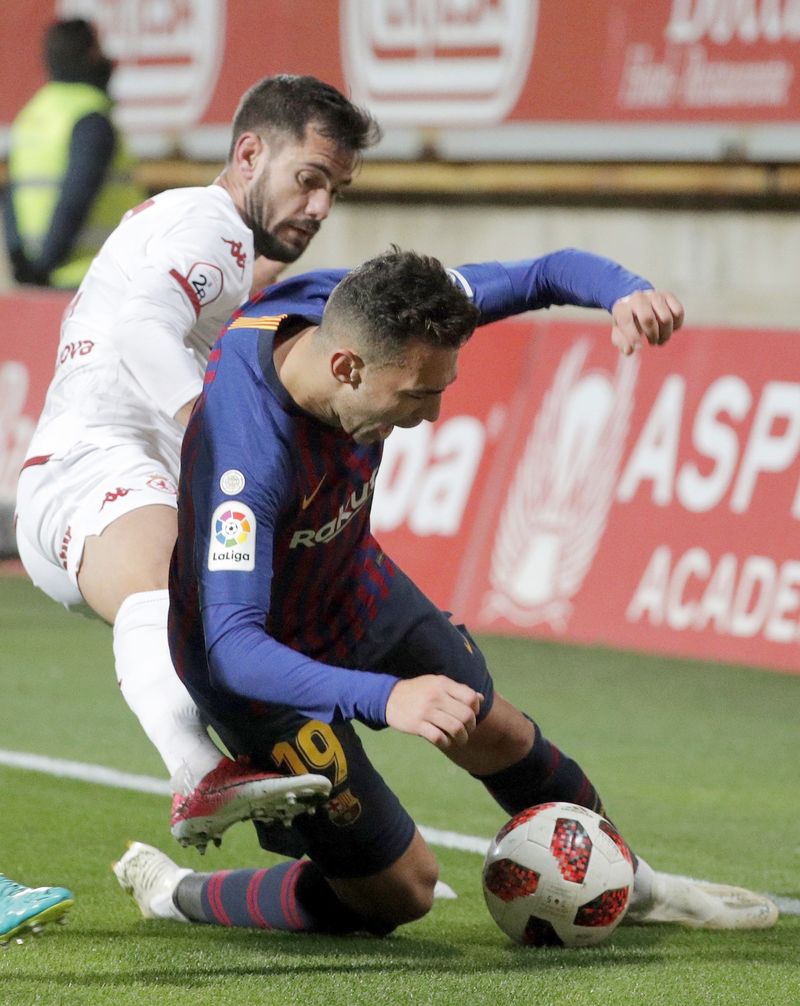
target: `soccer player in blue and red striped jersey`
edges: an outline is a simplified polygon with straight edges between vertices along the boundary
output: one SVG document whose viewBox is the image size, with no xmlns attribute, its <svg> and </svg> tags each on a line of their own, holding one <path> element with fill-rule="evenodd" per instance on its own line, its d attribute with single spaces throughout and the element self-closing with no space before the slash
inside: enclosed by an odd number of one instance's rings
<svg viewBox="0 0 800 1006">
<path fill-rule="evenodd" d="M 158 851 L 137 842 L 114 869 L 145 915 L 287 930 L 384 933 L 429 911 L 437 877 L 437 863 L 406 810 L 369 761 L 351 721 L 420 735 L 481 781 L 509 815 L 549 800 L 567 800 L 602 812 L 600 797 L 579 766 L 543 737 L 533 721 L 496 693 L 482 654 L 467 632 L 432 604 L 382 550 L 370 531 L 369 513 L 383 442 L 393 429 L 437 419 L 443 394 L 456 377 L 459 351 L 478 324 L 563 302 L 605 308 L 613 313 L 612 341 L 627 354 L 644 341 L 662 345 L 684 320 L 681 303 L 608 260 L 571 250 L 517 263 L 469 265 L 448 272 L 437 260 L 394 249 L 351 272 L 316 272 L 280 283 L 246 305 L 229 324 L 211 354 L 205 388 L 187 429 L 182 452 L 178 541 L 171 566 L 170 644 L 176 669 L 198 705 L 233 753 L 287 773 L 325 773 L 333 787 L 324 811 L 297 819 L 290 830 L 255 822 L 262 847 L 298 857 L 273 868 L 202 874 L 180 869 Z M 634 904 L 651 907 L 656 874 L 639 859 Z"/>
</svg>

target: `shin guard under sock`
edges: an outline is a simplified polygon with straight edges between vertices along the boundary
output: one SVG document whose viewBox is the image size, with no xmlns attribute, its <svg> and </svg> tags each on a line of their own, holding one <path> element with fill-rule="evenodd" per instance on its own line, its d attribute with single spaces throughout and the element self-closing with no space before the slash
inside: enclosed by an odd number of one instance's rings
<svg viewBox="0 0 800 1006">
<path fill-rule="evenodd" d="M 511 816 L 531 806 L 552 801 L 570 802 L 604 814 L 600 796 L 577 763 L 545 738 L 535 724 L 535 737 L 533 745 L 529 753 L 513 765 L 488 776 L 477 776 L 500 806 Z"/>
</svg>

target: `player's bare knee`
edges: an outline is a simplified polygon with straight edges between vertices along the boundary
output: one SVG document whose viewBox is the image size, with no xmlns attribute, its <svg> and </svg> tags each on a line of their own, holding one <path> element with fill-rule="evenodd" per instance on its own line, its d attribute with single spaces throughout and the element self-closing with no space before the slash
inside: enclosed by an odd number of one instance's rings
<svg viewBox="0 0 800 1006">
<path fill-rule="evenodd" d="M 432 908 L 434 899 L 435 887 L 438 877 L 438 864 L 434 862 L 424 875 L 417 877 L 407 907 L 409 918 L 405 921 L 413 921 L 426 915 Z"/>
<path fill-rule="evenodd" d="M 433 906 L 435 886 L 438 878 L 438 868 L 435 863 L 433 868 L 409 878 L 396 892 L 392 902 L 381 904 L 378 908 L 378 913 L 382 921 L 398 926 L 413 922 L 425 916 Z"/>
<path fill-rule="evenodd" d="M 339 898 L 349 907 L 374 924 L 374 932 L 389 932 L 398 926 L 412 922 L 426 915 L 433 905 L 435 885 L 438 879 L 438 865 L 433 854 L 417 833 L 411 846 L 398 862 L 380 874 L 362 879 L 329 881 Z"/>
</svg>

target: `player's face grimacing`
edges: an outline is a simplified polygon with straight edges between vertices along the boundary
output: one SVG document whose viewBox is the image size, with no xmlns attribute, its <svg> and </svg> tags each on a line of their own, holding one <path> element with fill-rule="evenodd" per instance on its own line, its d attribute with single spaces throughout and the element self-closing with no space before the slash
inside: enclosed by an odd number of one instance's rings
<svg viewBox="0 0 800 1006">
<path fill-rule="evenodd" d="M 432 422 L 439 417 L 443 392 L 457 377 L 458 349 L 427 346 L 421 343 L 414 343 L 409 346 L 402 364 L 388 364 L 362 363 L 354 368 L 352 380 L 343 386 L 343 393 L 337 405 L 338 418 L 343 430 L 348 433 L 359 443 L 368 443 L 386 439 L 395 427 L 410 428 L 417 426 L 424 420 Z"/>
<path fill-rule="evenodd" d="M 338 194 L 351 182 L 355 159 L 353 155 L 343 151 L 309 124 L 302 142 L 290 138 L 277 142 L 266 139 L 259 157 L 260 164 L 244 196 L 245 220 L 254 232 L 255 254 L 283 262 L 293 262 L 301 255 L 330 212 Z"/>
</svg>

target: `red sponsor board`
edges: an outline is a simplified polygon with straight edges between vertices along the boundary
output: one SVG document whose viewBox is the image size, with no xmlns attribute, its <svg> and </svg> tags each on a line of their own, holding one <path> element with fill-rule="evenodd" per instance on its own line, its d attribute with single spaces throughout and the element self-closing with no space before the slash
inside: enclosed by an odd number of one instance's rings
<svg viewBox="0 0 800 1006">
<path fill-rule="evenodd" d="M 610 345 L 603 325 L 504 323 L 478 333 L 465 350 L 460 379 L 448 395 L 442 415 L 431 433 L 397 432 L 389 440 L 374 511 L 375 530 L 389 553 L 411 570 L 436 601 L 478 630 L 543 636 L 800 671 L 800 354 L 795 333 L 710 329 L 683 331 L 666 347 L 623 360 Z M 421 440 L 426 461 L 405 449 L 404 438 Z M 413 468 L 417 481 L 414 493 L 403 482 Z"/>
<path fill-rule="evenodd" d="M 70 299 L 68 295 L 59 292 L 39 291 L 13 296 L 0 296 L 0 506 L 12 503 L 15 497 L 18 473 L 25 458 L 28 444 L 43 404 L 46 391 L 55 367 L 60 319 Z"/>
<path fill-rule="evenodd" d="M 477 630 L 536 636 L 734 662 L 800 673 L 800 353 L 797 332 L 694 328 L 678 333 L 667 346 L 624 359 L 611 346 L 607 324 L 541 321 L 525 318 L 481 328 L 463 352 L 458 381 L 447 393 L 439 422 L 391 434 L 372 509 L 375 532 L 387 550 L 440 605 Z M 12 500 L 18 471 L 54 366 L 59 322 L 68 298 L 57 293 L 29 293 L 0 298 L 0 503 Z"/>
<path fill-rule="evenodd" d="M 326 79 L 370 107 L 387 127 L 458 129 L 546 124 L 748 123 L 760 129 L 772 123 L 795 124 L 800 118 L 800 14 L 795 0 L 620 0 L 600 5 L 578 0 L 335 0 L 301 5 L 294 0 L 260 0 L 259 4 L 230 0 L 16 0 L 3 6 L 0 50 L 4 65 L 14 67 L 0 94 L 0 123 L 7 124 L 43 79 L 39 53 L 41 34 L 52 16 L 87 16 L 97 23 L 105 47 L 119 62 L 114 84 L 121 124 L 135 137 L 150 134 L 185 141 L 194 150 L 205 126 L 227 128 L 242 92 L 260 76 L 278 72 L 311 73 Z M 492 157 L 492 139 L 485 135 L 472 156 Z M 225 150 L 223 137 L 213 149 Z"/>
<path fill-rule="evenodd" d="M 341 3 L 343 58 L 347 78 L 357 96 L 368 102 L 388 123 L 471 124 L 478 122 L 660 121 L 749 120 L 783 120 L 795 117 L 800 99 L 797 44 L 800 34 L 800 17 L 792 0 L 627 0 L 591 5 L 582 0 L 490 0 L 472 3 L 398 3 L 388 0 L 367 4 L 352 0 Z"/>
</svg>

